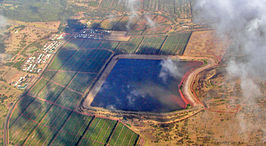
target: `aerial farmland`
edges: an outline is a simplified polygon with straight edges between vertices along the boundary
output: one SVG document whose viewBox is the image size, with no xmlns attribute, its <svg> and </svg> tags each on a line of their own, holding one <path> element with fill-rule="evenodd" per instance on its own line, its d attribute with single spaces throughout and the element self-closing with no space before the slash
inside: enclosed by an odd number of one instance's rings
<svg viewBox="0 0 266 146">
<path fill-rule="evenodd" d="M 255 19 L 262 20 L 260 14 L 264 9 L 254 4 L 259 12 L 247 19 L 235 10 L 229 11 L 226 7 L 234 8 L 238 6 L 246 10 L 245 14 L 253 11 L 253 7 L 247 4 L 235 3 L 225 0 L 227 5 L 218 0 L 219 5 L 208 0 L 201 1 L 191 0 L 56 0 L 52 1 L 24 0 L 0 0 L 0 49 L 0 75 L 1 139 L 0 143 L 4 145 L 74 145 L 105 146 L 130 145 L 135 146 L 158 145 L 262 145 L 266 142 L 264 137 L 265 117 L 265 71 L 258 66 L 263 66 L 263 52 L 265 36 L 264 30 L 260 30 L 262 21 L 254 26 Z M 256 46 L 258 53 L 248 49 L 250 45 Z M 238 15 L 230 15 L 231 11 Z"/>
</svg>

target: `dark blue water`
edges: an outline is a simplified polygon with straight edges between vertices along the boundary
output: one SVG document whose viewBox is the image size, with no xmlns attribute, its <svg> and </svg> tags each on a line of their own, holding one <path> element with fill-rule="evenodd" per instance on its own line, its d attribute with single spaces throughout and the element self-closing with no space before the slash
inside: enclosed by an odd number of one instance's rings
<svg viewBox="0 0 266 146">
<path fill-rule="evenodd" d="M 165 72 L 163 78 L 160 74 L 162 71 L 162 60 L 154 60 L 132 59 L 120 59 L 115 66 L 111 72 L 102 86 L 101 90 L 98 93 L 91 104 L 92 106 L 101 107 L 109 109 L 113 109 L 131 111 L 159 112 L 168 112 L 181 109 L 184 103 L 178 92 L 178 85 L 186 71 L 187 71 L 196 66 L 200 66 L 200 62 L 176 61 L 175 64 L 178 68 L 179 76 L 174 76 Z"/>
</svg>

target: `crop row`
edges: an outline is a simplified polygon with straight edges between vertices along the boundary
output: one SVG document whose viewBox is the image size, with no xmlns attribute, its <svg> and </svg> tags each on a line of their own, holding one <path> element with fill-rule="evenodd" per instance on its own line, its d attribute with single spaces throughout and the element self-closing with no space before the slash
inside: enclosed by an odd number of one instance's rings
<svg viewBox="0 0 266 146">
<path fill-rule="evenodd" d="M 134 145 L 138 138 L 138 135 L 122 124 L 120 123 L 119 122 L 115 130 L 112 135 L 111 139 L 108 144 L 109 145 L 113 146 L 120 145 Z"/>
<path fill-rule="evenodd" d="M 52 145 L 75 145 L 83 134 L 85 130 L 89 124 L 92 119 L 92 117 L 88 116 L 86 116 L 73 112 L 72 113 L 63 126 L 58 133 L 54 138 L 51 144 Z"/>
<path fill-rule="evenodd" d="M 79 102 L 81 99 L 81 95 L 71 91 L 67 89 L 65 89 L 60 95 L 56 101 L 56 104 L 62 105 L 62 106 L 73 109 L 78 106 Z"/>
<path fill-rule="evenodd" d="M 95 79 L 96 75 L 95 73 L 78 73 L 77 75 L 72 81 L 69 86 L 69 88 L 70 88 L 76 91 L 84 93 L 86 89 L 90 87 L 91 86 L 94 79 Z"/>
<path fill-rule="evenodd" d="M 189 33 L 180 33 L 170 34 L 167 39 L 164 45 L 161 49 L 161 50 L 160 54 L 167 55 L 174 55 L 178 54 L 182 55 L 182 51 L 184 50 L 189 39 L 191 34 L 191 32 L 187 32 Z"/>
<path fill-rule="evenodd" d="M 142 44 L 137 53 L 138 54 L 158 54 L 160 50 L 160 48 L 165 39 L 165 36 L 153 36 L 149 37 L 145 37 Z"/>
<path fill-rule="evenodd" d="M 39 92 L 38 97 L 43 99 L 51 101 L 55 101 L 62 92 L 64 89 L 64 88 L 55 84 L 51 82 L 48 84 Z"/>
<path fill-rule="evenodd" d="M 24 142 L 31 132 L 37 125 L 41 120 L 47 112 L 50 109 L 51 105 L 44 102 L 36 99 L 21 112 L 13 123 L 10 123 L 10 137 L 12 142 L 16 143 L 20 143 L 20 144 L 24 143 Z M 21 110 L 19 106 L 17 106 L 18 110 Z"/>
<path fill-rule="evenodd" d="M 107 119 L 95 118 L 91 124 L 89 126 L 88 130 L 86 131 L 79 144 L 82 145 L 90 145 L 101 144 L 105 144 L 107 142 L 108 138 L 112 131 L 116 123 L 116 121 L 109 120 Z"/>
<path fill-rule="evenodd" d="M 12 127 L 11 125 L 10 131 L 10 135 L 12 144 L 35 145 L 73 145 L 77 144 L 82 145 L 106 145 L 104 144 L 113 145 L 134 145 L 138 139 L 138 135 L 119 122 L 107 119 L 93 117 L 80 114 L 75 112 L 69 111 L 60 107 L 53 105 L 49 105 L 49 108 L 44 109 L 40 107 L 45 107 L 46 103 L 41 102 L 35 108 L 40 108 L 43 110 L 34 110 L 30 113 L 37 117 L 22 114 Z M 32 108 L 27 109 L 32 110 Z"/>
<path fill-rule="evenodd" d="M 132 54 L 130 53 L 135 53 L 135 52 L 137 49 L 139 45 L 143 39 L 143 37 L 131 37 L 129 41 L 127 42 L 120 43 L 119 47 L 117 48 L 117 52 L 121 53 Z"/>
<path fill-rule="evenodd" d="M 44 145 L 48 145 L 48 144 L 50 141 L 55 135 L 61 127 L 66 119 L 69 117 L 70 113 L 70 111 L 68 111 L 56 106 L 52 106 L 44 118 L 43 118 L 38 127 L 35 128 L 35 129 L 29 136 L 26 140 L 24 144 L 27 145 L 40 145 L 40 144 Z"/>
<path fill-rule="evenodd" d="M 96 50 L 92 49 L 84 50 L 78 50 L 62 48 L 57 54 L 54 60 L 45 73 L 36 83 L 31 89 L 28 94 L 23 97 L 17 104 L 10 121 L 10 138 L 11 144 L 38 145 L 58 145 L 56 144 L 65 145 L 76 145 L 79 141 L 82 143 L 88 143 L 93 142 L 93 144 L 105 144 L 113 131 L 116 121 L 98 118 L 93 119 L 93 117 L 80 114 L 72 111 L 71 109 L 75 109 L 81 100 L 82 95 L 72 90 L 72 89 L 83 92 L 92 84 L 97 74 L 103 66 L 112 53 L 106 50 Z M 98 120 L 100 125 L 94 128 L 93 126 Z M 65 69 L 69 67 L 76 69 L 71 71 Z M 83 138 L 90 135 L 89 139 Z M 76 68 L 72 66 L 80 66 Z"/>
</svg>

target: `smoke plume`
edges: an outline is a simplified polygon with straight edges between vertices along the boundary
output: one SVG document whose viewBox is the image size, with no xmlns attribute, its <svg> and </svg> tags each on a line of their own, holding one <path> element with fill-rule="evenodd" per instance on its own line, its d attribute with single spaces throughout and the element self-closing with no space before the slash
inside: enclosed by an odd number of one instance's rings
<svg viewBox="0 0 266 146">
<path fill-rule="evenodd" d="M 140 16 L 138 12 L 140 10 L 141 2 L 140 0 L 119 0 L 119 2 L 121 5 L 125 5 L 127 9 L 129 12 L 129 19 L 127 25 L 127 29 L 130 30 L 130 27 L 132 23 L 136 23 L 134 21 L 134 19 L 141 17 Z M 155 26 L 155 22 L 153 22 L 151 18 L 149 16 L 145 15 L 144 14 L 144 18 L 148 21 L 147 22 L 150 27 L 154 27 Z"/>
<path fill-rule="evenodd" d="M 240 85 L 242 92 L 242 97 L 241 101 L 248 101 L 256 107 L 256 98 L 262 95 L 259 87 L 256 83 L 256 81 L 266 81 L 266 10 L 266 0 L 197 0 L 193 8 L 195 13 L 193 18 L 196 23 L 204 23 L 209 25 L 216 30 L 218 35 L 222 38 L 229 38 L 230 42 L 230 46 L 227 50 L 227 59 L 228 57 L 227 71 L 229 78 L 239 77 L 241 82 Z M 241 127 L 250 128 L 242 119 L 239 120 Z"/>
</svg>

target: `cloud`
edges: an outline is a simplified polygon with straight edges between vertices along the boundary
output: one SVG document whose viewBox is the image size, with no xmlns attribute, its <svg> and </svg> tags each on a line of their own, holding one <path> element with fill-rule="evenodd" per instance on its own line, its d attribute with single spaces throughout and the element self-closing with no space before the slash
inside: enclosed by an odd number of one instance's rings
<svg viewBox="0 0 266 146">
<path fill-rule="evenodd" d="M 170 59 L 166 59 L 168 60 L 163 60 L 161 63 L 161 65 L 162 67 L 159 75 L 160 79 L 161 77 L 163 81 L 166 82 L 169 76 L 172 77 L 177 78 L 182 77 L 183 73 L 182 75 L 181 71 L 179 71 L 177 63 Z"/>
<path fill-rule="evenodd" d="M 229 79 L 231 78 L 238 77 L 241 81 L 240 85 L 242 93 L 242 97 L 241 102 L 248 101 L 254 105 L 255 110 L 258 110 L 259 108 L 256 104 L 256 98 L 260 97 L 262 94 L 259 87 L 256 83 L 256 81 L 260 81 L 265 82 L 266 80 L 266 10 L 266 0 L 214 0 L 200 0 L 195 3 L 193 8 L 195 13 L 194 16 L 194 21 L 197 23 L 206 24 L 206 23 L 216 30 L 218 35 L 222 38 L 229 38 L 230 42 L 230 47 L 228 47 L 227 52 L 227 71 Z M 239 119 L 241 127 L 249 127 L 245 129 L 253 128 L 248 126 L 246 120 L 244 123 L 243 119 Z"/>
<path fill-rule="evenodd" d="M 129 12 L 129 19 L 127 25 L 127 29 L 130 30 L 130 27 L 132 23 L 135 23 L 134 19 L 139 18 L 140 16 L 138 12 L 140 10 L 141 2 L 140 0 L 119 0 L 120 5 L 121 4 L 125 4 L 125 5 Z M 152 20 L 149 16 L 145 15 L 144 14 L 144 18 L 148 21 L 147 22 L 150 27 L 154 27 L 155 26 L 155 22 L 153 21 Z"/>
<path fill-rule="evenodd" d="M 5 28 L 8 24 L 7 18 L 3 16 L 0 14 L 0 30 L 5 29 Z"/>
<path fill-rule="evenodd" d="M 149 26 L 151 27 L 155 27 L 155 22 L 151 20 L 151 18 L 146 15 L 145 14 L 145 18 L 147 21 Z"/>
</svg>

